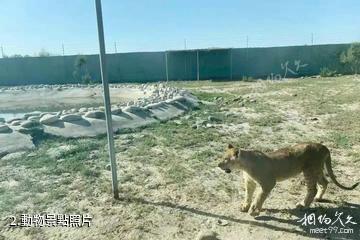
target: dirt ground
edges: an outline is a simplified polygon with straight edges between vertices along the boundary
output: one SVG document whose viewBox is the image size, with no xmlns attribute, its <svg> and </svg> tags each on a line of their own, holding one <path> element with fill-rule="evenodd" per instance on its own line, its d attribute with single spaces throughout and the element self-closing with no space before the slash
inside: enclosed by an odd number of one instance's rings
<svg viewBox="0 0 360 240">
<path fill-rule="evenodd" d="M 338 180 L 345 185 L 351 185 L 359 180 L 360 160 L 360 79 L 353 75 L 334 78 L 311 78 L 274 81 L 234 82 L 177 82 L 173 85 L 191 90 L 203 103 L 200 108 L 178 119 L 156 125 L 137 131 L 116 135 L 115 143 L 117 154 L 120 200 L 113 200 L 111 193 L 111 175 L 108 164 L 106 137 L 67 140 L 58 138 L 39 140 L 37 150 L 0 160 L 0 210 L 1 222 L 0 239 L 289 239 L 360 239 L 360 188 L 350 191 L 341 190 L 331 182 L 324 197 L 327 201 L 312 204 L 310 209 L 296 210 L 294 205 L 304 197 L 305 187 L 302 175 L 277 184 L 264 205 L 264 210 L 256 219 L 240 211 L 240 205 L 244 196 L 242 172 L 225 173 L 216 167 L 228 142 L 242 148 L 269 151 L 296 143 L 310 141 L 321 142 L 331 150 L 334 172 Z M 9 216 L 20 218 L 21 214 L 46 214 L 89 214 L 92 218 L 91 227 L 9 227 Z M 313 213 L 316 217 L 316 225 L 300 220 Z M 326 228 L 328 233 L 309 233 L 314 228 Z M 328 224 L 321 221 L 322 217 L 332 220 Z"/>
<path fill-rule="evenodd" d="M 49 88 L 26 89 L 20 88 L 17 90 L 10 90 L 0 91 L 0 112 L 18 112 L 41 111 L 57 111 L 81 106 L 84 107 L 97 107 L 103 105 L 102 88 L 98 86 L 84 88 L 73 87 L 75 88 L 61 88 L 57 87 Z M 111 88 L 110 92 L 112 96 L 112 103 L 124 103 L 136 100 L 141 97 L 145 97 L 144 92 L 136 88 L 130 88 L 127 87 L 123 88 Z"/>
</svg>

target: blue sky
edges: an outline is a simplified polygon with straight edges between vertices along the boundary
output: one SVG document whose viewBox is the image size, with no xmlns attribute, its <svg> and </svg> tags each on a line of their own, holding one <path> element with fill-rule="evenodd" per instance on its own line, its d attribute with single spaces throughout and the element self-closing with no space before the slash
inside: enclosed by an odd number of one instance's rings
<svg viewBox="0 0 360 240">
<path fill-rule="evenodd" d="M 102 0 L 106 43 L 108 52 L 115 52 L 114 42 L 116 42 L 118 52 L 146 51 L 157 51 L 171 49 L 184 49 L 185 41 L 188 48 L 229 47 L 246 47 L 246 40 L 248 35 L 249 47 L 296 45 L 311 44 L 311 34 L 313 33 L 315 44 L 338 43 L 346 43 L 360 40 L 360 0 L 279 0 L 275 1 L 263 0 L 242 1 L 238 0 L 146 0 Z M 39 52 L 42 48 L 54 54 L 61 54 L 64 43 L 65 54 L 96 53 L 98 48 L 95 9 L 93 0 L 0 0 L 0 43 L 3 47 L 5 54 L 33 54 Z"/>
</svg>

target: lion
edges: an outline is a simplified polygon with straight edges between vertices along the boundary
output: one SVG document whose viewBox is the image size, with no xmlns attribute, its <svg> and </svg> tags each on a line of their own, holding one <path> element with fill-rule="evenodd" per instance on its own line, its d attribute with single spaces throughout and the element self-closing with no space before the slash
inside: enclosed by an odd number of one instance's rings
<svg viewBox="0 0 360 240">
<path fill-rule="evenodd" d="M 263 204 L 270 192 L 274 187 L 277 181 L 281 181 L 297 175 L 303 172 L 307 188 L 307 192 L 304 201 L 297 204 L 296 207 L 309 207 L 313 200 L 317 201 L 321 201 L 327 187 L 328 181 L 325 177 L 323 172 L 324 164 L 331 180 L 340 188 L 346 190 L 352 190 L 358 186 L 359 182 L 350 187 L 344 186 L 337 181 L 332 169 L 330 153 L 329 149 L 324 145 L 317 143 L 304 143 L 289 147 L 280 149 L 269 153 L 265 153 L 258 151 L 251 151 L 241 150 L 229 144 L 225 154 L 224 159 L 218 166 L 228 174 L 235 169 L 240 169 L 244 171 L 245 194 L 245 199 L 241 206 L 241 212 L 247 212 L 253 216 L 259 215 Z M 252 199 L 257 185 L 260 186 L 260 191 L 253 202 Z"/>
</svg>

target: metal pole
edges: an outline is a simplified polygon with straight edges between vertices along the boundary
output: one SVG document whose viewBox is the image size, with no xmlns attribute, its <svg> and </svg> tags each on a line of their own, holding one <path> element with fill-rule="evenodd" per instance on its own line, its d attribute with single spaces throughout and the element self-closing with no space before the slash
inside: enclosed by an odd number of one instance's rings
<svg viewBox="0 0 360 240">
<path fill-rule="evenodd" d="M 2 58 L 4 58 L 4 52 L 2 44 L 1 47 Z"/>
<path fill-rule="evenodd" d="M 185 38 L 184 40 L 184 48 L 186 51 L 187 47 L 187 43 Z"/>
<path fill-rule="evenodd" d="M 169 52 L 165 51 L 165 61 L 166 75 L 166 81 L 168 82 L 169 81 L 168 66 L 168 53 Z"/>
<path fill-rule="evenodd" d="M 311 33 L 311 45 L 315 44 L 314 43 L 314 35 L 315 34 Z"/>
<path fill-rule="evenodd" d="M 65 55 L 64 44 L 62 44 L 62 55 L 64 56 Z"/>
<path fill-rule="evenodd" d="M 115 53 L 117 53 L 117 45 L 115 41 L 114 44 Z"/>
<path fill-rule="evenodd" d="M 198 82 L 200 80 L 200 76 L 199 61 L 199 50 L 197 50 L 197 78 Z"/>
<path fill-rule="evenodd" d="M 99 53 L 100 61 L 100 65 L 101 75 L 103 86 L 104 96 L 104 100 L 106 119 L 107 132 L 109 151 L 110 162 L 112 177 L 112 188 L 115 200 L 119 198 L 118 185 L 117 175 L 117 171 L 114 147 L 113 131 L 112 124 L 112 120 L 110 100 L 109 86 L 108 82 L 106 66 L 106 59 L 105 46 L 103 26 L 101 4 L 101 0 L 95 0 L 96 11 L 97 17 L 97 22 L 99 42 L 100 55 Z"/>
<path fill-rule="evenodd" d="M 233 66 L 232 52 L 232 48 L 230 48 L 230 80 L 234 79 L 233 78 L 233 67 L 232 64 Z"/>
</svg>

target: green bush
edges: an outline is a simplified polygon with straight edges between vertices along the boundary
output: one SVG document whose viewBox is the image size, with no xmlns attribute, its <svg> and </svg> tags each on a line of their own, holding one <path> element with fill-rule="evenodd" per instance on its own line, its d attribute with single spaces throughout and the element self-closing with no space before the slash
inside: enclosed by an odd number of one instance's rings
<svg viewBox="0 0 360 240">
<path fill-rule="evenodd" d="M 89 73 L 87 66 L 87 60 L 86 56 L 79 55 L 75 60 L 74 66 L 73 77 L 78 81 L 84 84 L 91 84 L 94 82 L 90 74 Z"/>
<path fill-rule="evenodd" d="M 338 71 L 332 70 L 328 69 L 330 68 L 324 67 L 320 69 L 320 76 L 323 77 L 332 77 L 336 76 L 337 72 Z"/>
<path fill-rule="evenodd" d="M 340 61 L 344 64 L 349 65 L 354 73 L 357 74 L 359 73 L 360 67 L 360 43 L 353 43 L 346 52 L 343 52 L 340 57 Z"/>
</svg>

